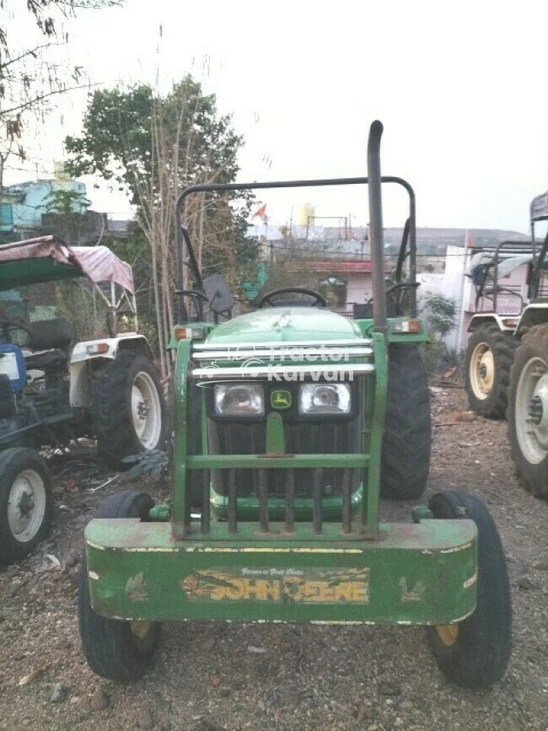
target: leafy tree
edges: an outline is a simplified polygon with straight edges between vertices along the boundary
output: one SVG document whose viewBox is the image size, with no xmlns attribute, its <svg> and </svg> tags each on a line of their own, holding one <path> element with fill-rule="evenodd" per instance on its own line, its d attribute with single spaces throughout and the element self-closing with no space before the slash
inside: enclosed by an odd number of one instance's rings
<svg viewBox="0 0 548 731">
<path fill-rule="evenodd" d="M 161 120 L 161 136 L 170 146 L 177 145 L 182 153 L 176 160 L 177 170 L 173 172 L 182 186 L 191 184 L 198 178 L 214 174 L 215 182 L 231 182 L 238 172 L 237 155 L 243 143 L 243 138 L 234 132 L 229 115 L 218 117 L 215 95 L 204 95 L 201 84 L 187 75 L 179 84 L 174 85 L 170 93 L 163 97 L 157 95 L 150 85 L 138 85 L 127 89 L 119 88 L 99 90 L 90 95 L 89 105 L 83 121 L 83 133 L 81 137 L 66 137 L 66 147 L 70 156 L 69 165 L 75 175 L 98 174 L 106 180 L 113 180 L 120 189 L 128 192 L 134 205 L 141 205 L 143 178 L 152 187 L 151 203 L 156 202 L 161 191 L 159 177 L 154 174 L 155 160 L 153 153 L 154 118 Z"/>
<path fill-rule="evenodd" d="M 441 340 L 456 328 L 457 308 L 457 304 L 453 298 L 447 297 L 442 294 L 430 293 L 425 299 L 422 310 L 428 322 L 430 332 L 436 339 Z"/>
<path fill-rule="evenodd" d="M 228 183 L 234 181 L 239 170 L 237 157 L 244 139 L 234 131 L 230 115 L 218 115 L 215 95 L 205 94 L 200 83 L 188 75 L 163 96 L 147 85 L 101 90 L 91 93 L 81 136 L 66 138 L 68 156 L 67 171 L 75 177 L 87 174 L 98 175 L 126 193 L 137 208 L 137 220 L 151 251 L 151 272 L 161 357 L 174 319 L 172 292 L 176 283 L 175 228 L 175 202 L 180 191 L 190 185 L 202 183 Z M 195 246 L 197 259 L 203 273 L 222 272 L 236 290 L 252 275 L 258 259 L 258 243 L 245 236 L 252 197 L 200 193 L 187 200 L 185 220 Z M 165 372 L 170 368 L 166 360 L 162 363 Z"/>
<path fill-rule="evenodd" d="M 48 214 L 54 214 L 60 218 L 63 231 L 63 236 L 68 244 L 74 243 L 74 240 L 77 238 L 85 219 L 85 212 L 90 204 L 84 193 L 74 190 L 54 189 L 45 197 L 43 206 L 44 212 Z"/>
</svg>

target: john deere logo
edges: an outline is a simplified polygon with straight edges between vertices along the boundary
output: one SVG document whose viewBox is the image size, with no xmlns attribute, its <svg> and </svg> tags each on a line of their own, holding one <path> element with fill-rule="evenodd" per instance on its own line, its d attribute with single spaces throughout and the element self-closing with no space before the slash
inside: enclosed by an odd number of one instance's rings
<svg viewBox="0 0 548 731">
<path fill-rule="evenodd" d="M 287 390 L 276 390 L 271 392 L 270 401 L 272 408 L 277 409 L 287 409 L 291 407 L 292 400 L 291 393 Z"/>
</svg>

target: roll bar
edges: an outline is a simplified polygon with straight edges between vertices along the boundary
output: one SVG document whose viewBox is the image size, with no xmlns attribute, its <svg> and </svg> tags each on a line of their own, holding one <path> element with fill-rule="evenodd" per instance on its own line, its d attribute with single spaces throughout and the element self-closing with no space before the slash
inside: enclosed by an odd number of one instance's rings
<svg viewBox="0 0 548 731">
<path fill-rule="evenodd" d="M 243 183 L 212 183 L 189 186 L 178 195 L 176 206 L 176 241 L 178 300 L 177 312 L 179 321 L 183 322 L 187 319 L 184 301 L 183 286 L 184 246 L 188 255 L 188 264 L 193 273 L 196 287 L 201 290 L 204 285 L 187 229 L 184 224 L 185 202 L 190 195 L 200 193 L 217 193 L 253 190 L 354 185 L 369 185 L 370 226 L 371 234 L 371 250 L 373 265 L 373 290 L 375 321 L 375 329 L 386 333 L 386 306 L 382 209 L 381 187 L 383 183 L 399 185 L 407 191 L 409 198 L 409 236 L 410 282 L 416 282 L 416 203 L 414 189 L 405 179 L 395 176 L 380 176 L 380 144 L 383 128 L 381 122 L 376 121 L 371 124 L 368 145 L 368 177 L 337 178 Z M 397 268 L 401 275 L 401 262 Z M 403 242 L 407 241 L 404 234 Z"/>
</svg>

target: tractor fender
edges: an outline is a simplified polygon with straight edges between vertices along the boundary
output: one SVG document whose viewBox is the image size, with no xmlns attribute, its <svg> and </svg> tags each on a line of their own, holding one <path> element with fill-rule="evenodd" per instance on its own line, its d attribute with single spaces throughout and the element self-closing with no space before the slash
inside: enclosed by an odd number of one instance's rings
<svg viewBox="0 0 548 731">
<path fill-rule="evenodd" d="M 101 366 L 101 362 L 108 362 L 115 360 L 120 350 L 138 350 L 153 360 L 154 356 L 147 340 L 143 335 L 135 333 L 124 333 L 114 337 L 80 342 L 76 344 L 72 352 L 70 364 L 70 403 L 72 407 L 89 408 L 91 403 L 91 378 L 93 370 Z"/>
<path fill-rule="evenodd" d="M 479 313 L 473 315 L 466 332 L 472 332 L 480 327 L 490 324 L 494 324 L 497 325 L 501 332 L 507 332 L 514 333 L 520 316 L 514 315 L 501 315 L 497 313 Z"/>
<path fill-rule="evenodd" d="M 516 335 L 520 337 L 530 328 L 536 325 L 544 324 L 548 323 L 548 302 L 535 302 L 527 306 L 522 313 L 516 328 Z"/>
</svg>

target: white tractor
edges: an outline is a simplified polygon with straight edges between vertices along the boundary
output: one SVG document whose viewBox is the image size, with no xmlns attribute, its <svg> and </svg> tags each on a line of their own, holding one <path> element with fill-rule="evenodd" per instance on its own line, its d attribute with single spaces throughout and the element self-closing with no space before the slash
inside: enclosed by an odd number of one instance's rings
<svg viewBox="0 0 548 731">
<path fill-rule="evenodd" d="M 124 458 L 145 450 L 163 449 L 165 442 L 165 411 L 163 395 L 151 348 L 146 338 L 137 332 L 137 317 L 132 269 L 105 246 L 88 247 L 68 246 L 55 237 L 46 236 L 0 246 L 0 562 L 9 563 L 25 555 L 47 534 L 51 517 L 51 489 L 47 470 L 37 451 L 45 446 L 62 447 L 81 437 L 96 438 L 99 456 L 113 469 L 124 469 Z M 56 305 L 44 305 L 44 289 L 64 281 L 83 277 L 88 280 L 89 305 L 107 313 L 106 336 L 74 343 L 68 319 L 57 316 Z M 118 332 L 120 314 L 132 321 L 132 332 Z M 43 299 L 38 305 L 31 299 L 37 290 Z"/>
<path fill-rule="evenodd" d="M 470 274 L 477 288 L 476 303 L 484 307 L 487 301 L 492 306 L 473 315 L 469 327 L 470 335 L 466 358 L 466 388 L 471 409 L 488 418 L 507 418 L 512 457 L 519 477 L 526 488 L 538 496 L 548 497 L 548 281 L 546 277 L 548 246 L 548 233 L 542 242 L 537 241 L 535 230 L 537 224 L 548 220 L 548 192 L 533 199 L 531 206 L 531 241 L 526 243 L 502 242 L 491 257 L 473 259 Z M 503 281 L 516 267 L 527 266 L 527 295 L 520 297 L 520 313 L 502 314 L 498 312 L 497 297 L 506 290 Z"/>
</svg>

